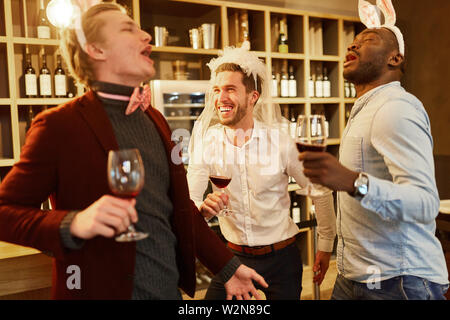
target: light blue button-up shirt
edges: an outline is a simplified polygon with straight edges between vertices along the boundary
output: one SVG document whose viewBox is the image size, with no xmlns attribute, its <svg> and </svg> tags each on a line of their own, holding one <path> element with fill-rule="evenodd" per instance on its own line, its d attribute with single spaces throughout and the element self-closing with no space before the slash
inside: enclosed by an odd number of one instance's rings
<svg viewBox="0 0 450 320">
<path fill-rule="evenodd" d="M 351 280 L 362 282 L 371 282 L 377 279 L 382 280 L 401 275 L 414 275 L 441 284 L 448 284 L 448 274 L 441 244 L 435 236 L 435 221 L 439 207 L 439 197 L 435 182 L 433 152 L 433 143 L 428 116 L 421 102 L 414 96 L 405 91 L 397 81 L 373 89 L 366 93 L 355 102 L 347 125 L 344 132 L 339 156 L 342 164 L 352 170 L 366 173 L 369 178 L 369 186 L 367 194 L 360 202 L 345 192 L 338 192 L 337 236 L 338 234 L 337 263 L 339 273 Z"/>
</svg>

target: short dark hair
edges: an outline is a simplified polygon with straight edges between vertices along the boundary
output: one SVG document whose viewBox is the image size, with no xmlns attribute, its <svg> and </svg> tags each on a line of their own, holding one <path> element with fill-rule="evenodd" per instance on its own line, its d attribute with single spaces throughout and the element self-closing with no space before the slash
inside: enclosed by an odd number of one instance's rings
<svg viewBox="0 0 450 320">
<path fill-rule="evenodd" d="M 253 91 L 257 91 L 260 95 L 261 93 L 262 82 L 261 77 L 257 76 L 257 88 L 255 88 L 255 83 L 254 79 L 252 75 L 248 76 L 242 69 L 240 66 L 234 63 L 222 63 L 215 71 L 216 75 L 217 74 L 221 72 L 229 71 L 234 72 L 239 72 L 241 73 L 243 77 L 242 81 L 246 89 L 246 92 L 249 93 Z"/>
<path fill-rule="evenodd" d="M 394 49 L 399 50 L 399 46 L 397 38 L 394 32 L 388 28 L 383 28 L 388 31 L 389 31 L 390 35 L 390 37 L 386 39 L 389 43 L 391 49 Z M 405 75 L 406 67 L 406 58 L 404 54 L 403 56 L 403 60 L 401 64 L 400 63 L 399 68 L 403 75 L 404 73 Z"/>
</svg>

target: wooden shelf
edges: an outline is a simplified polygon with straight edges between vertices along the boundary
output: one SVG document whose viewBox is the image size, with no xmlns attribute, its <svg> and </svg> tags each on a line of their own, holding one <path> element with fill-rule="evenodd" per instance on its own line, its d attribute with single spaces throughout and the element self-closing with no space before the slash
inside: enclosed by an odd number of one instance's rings
<svg viewBox="0 0 450 320">
<path fill-rule="evenodd" d="M 166 116 L 166 119 L 169 121 L 173 121 L 190 120 L 195 120 L 199 117 L 195 116 Z"/>
<path fill-rule="evenodd" d="M 54 46 L 59 46 L 60 42 L 59 40 L 55 39 L 46 39 L 32 38 L 18 37 L 14 37 L 12 41 L 16 44 L 35 45 Z"/>
<path fill-rule="evenodd" d="M 0 167 L 4 167 L 13 166 L 15 162 L 15 160 L 13 159 L 0 159 Z"/>
<path fill-rule="evenodd" d="M 332 97 L 330 98 L 309 98 L 309 102 L 313 104 L 337 104 L 341 102 L 342 101 L 340 98 L 336 97 Z"/>
<path fill-rule="evenodd" d="M 188 47 L 166 46 L 159 46 L 161 47 L 152 46 L 152 52 L 169 53 L 193 54 L 210 55 L 218 55 L 219 51 L 219 49 L 195 49 Z"/>
<path fill-rule="evenodd" d="M 274 103 L 283 104 L 303 104 L 307 102 L 307 100 L 306 98 L 298 97 L 273 97 L 272 100 Z"/>
<path fill-rule="evenodd" d="M 313 61 L 325 61 L 336 62 L 343 61 L 343 58 L 342 58 L 338 56 L 326 55 L 322 55 L 320 56 L 309 56 L 309 59 Z"/>
<path fill-rule="evenodd" d="M 273 58 L 280 59 L 299 60 L 303 60 L 305 59 L 305 55 L 300 53 L 287 53 L 271 52 L 270 55 Z"/>
<path fill-rule="evenodd" d="M 63 104 L 73 99 L 74 98 L 18 98 L 17 101 L 17 105 L 58 105 Z"/>
</svg>

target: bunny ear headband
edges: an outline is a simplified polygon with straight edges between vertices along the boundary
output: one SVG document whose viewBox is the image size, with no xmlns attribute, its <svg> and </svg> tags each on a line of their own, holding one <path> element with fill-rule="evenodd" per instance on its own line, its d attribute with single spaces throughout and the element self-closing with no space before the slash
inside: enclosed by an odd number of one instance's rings
<svg viewBox="0 0 450 320">
<path fill-rule="evenodd" d="M 376 5 L 372 5 L 368 2 L 364 0 L 359 0 L 359 15 L 362 23 L 368 28 L 386 28 L 393 32 L 397 39 L 399 47 L 399 52 L 403 55 L 405 54 L 405 50 L 404 39 L 402 34 L 399 28 L 395 26 L 396 20 L 396 14 L 394 8 L 392 4 L 392 0 L 377 0 Z M 380 9 L 384 16 L 385 20 L 384 25 L 381 25 L 380 16 Z"/>
<path fill-rule="evenodd" d="M 82 27 L 82 20 L 81 22 L 82 14 L 85 12 L 91 7 L 97 4 L 101 3 L 101 0 L 72 0 L 74 11 L 74 19 L 69 27 L 70 28 L 75 30 L 76 36 L 82 50 L 86 52 L 86 44 L 87 42 L 85 34 Z"/>
</svg>

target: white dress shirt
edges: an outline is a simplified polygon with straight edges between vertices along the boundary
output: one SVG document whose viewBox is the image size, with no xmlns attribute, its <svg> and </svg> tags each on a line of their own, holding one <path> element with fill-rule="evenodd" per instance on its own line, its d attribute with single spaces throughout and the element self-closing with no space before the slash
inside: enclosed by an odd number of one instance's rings
<svg viewBox="0 0 450 320">
<path fill-rule="evenodd" d="M 217 167 L 229 166 L 232 173 L 232 179 L 225 191 L 229 198 L 229 207 L 237 212 L 227 217 L 218 217 L 222 234 L 229 241 L 238 245 L 257 246 L 267 245 L 282 241 L 295 235 L 300 231 L 290 216 L 290 201 L 288 189 L 288 177 L 293 176 L 299 186 L 306 186 L 307 180 L 303 173 L 302 163 L 298 159 L 298 151 L 292 138 L 281 130 L 273 128 L 255 120 L 251 138 L 240 147 L 234 145 L 227 139 L 224 125 L 218 124 L 209 128 L 203 140 L 199 142 L 201 138 L 197 136 L 192 137 L 195 141 L 195 148 L 191 145 L 189 149 L 190 161 L 187 176 L 191 198 L 199 208 L 202 203 L 204 194 L 207 187 L 210 174 L 215 174 Z M 327 195 L 314 198 L 319 237 L 317 249 L 331 253 L 336 233 L 335 215 L 332 195 L 330 191 Z M 214 190 L 219 190 L 213 185 Z"/>
</svg>

